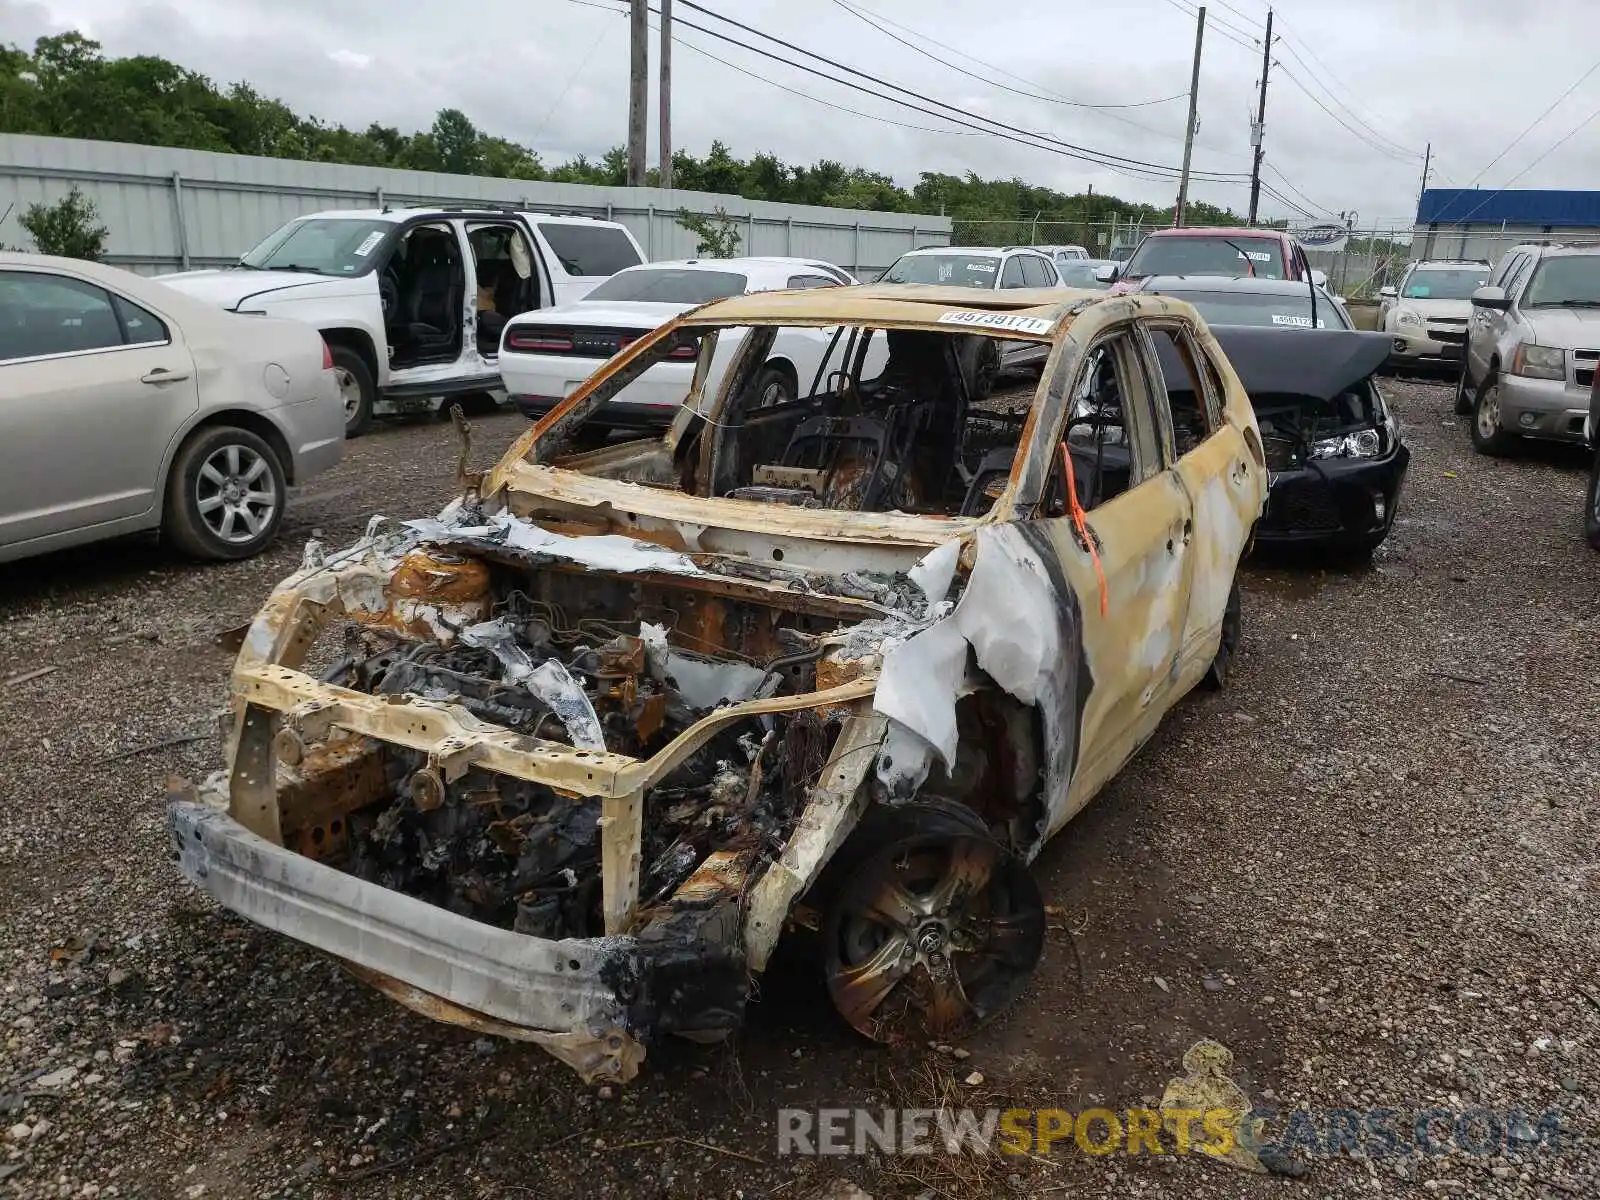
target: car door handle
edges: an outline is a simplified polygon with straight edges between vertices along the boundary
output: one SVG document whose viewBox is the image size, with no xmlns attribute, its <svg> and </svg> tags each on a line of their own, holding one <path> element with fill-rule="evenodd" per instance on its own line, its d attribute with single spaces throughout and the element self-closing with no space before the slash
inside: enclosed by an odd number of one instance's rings
<svg viewBox="0 0 1600 1200">
<path fill-rule="evenodd" d="M 141 377 L 139 382 L 149 385 L 161 385 L 185 381 L 189 378 L 188 372 L 176 372 L 163 368 L 155 368 Z"/>
</svg>

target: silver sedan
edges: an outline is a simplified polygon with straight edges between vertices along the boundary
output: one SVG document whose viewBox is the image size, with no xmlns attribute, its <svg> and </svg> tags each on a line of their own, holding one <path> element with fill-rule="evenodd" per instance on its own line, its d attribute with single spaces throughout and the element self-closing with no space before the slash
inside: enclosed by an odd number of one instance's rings
<svg viewBox="0 0 1600 1200">
<path fill-rule="evenodd" d="M 197 557 L 234 560 L 256 554 L 272 540 L 283 517 L 289 487 L 339 462 L 345 423 L 328 349 L 315 329 L 295 322 L 221 312 L 159 282 L 99 264 L 32 254 L 0 253 L 0 562 L 119 535 L 158 530 L 178 550 Z"/>
</svg>

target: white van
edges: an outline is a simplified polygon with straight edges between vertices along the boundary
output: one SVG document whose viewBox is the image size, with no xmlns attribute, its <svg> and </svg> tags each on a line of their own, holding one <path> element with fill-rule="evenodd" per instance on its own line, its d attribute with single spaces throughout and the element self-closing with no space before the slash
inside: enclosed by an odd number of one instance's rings
<svg viewBox="0 0 1600 1200">
<path fill-rule="evenodd" d="M 485 206 L 441 207 L 328 211 L 295 219 L 268 236 L 230 267 L 161 276 L 162 282 L 226 310 L 292 318 L 317 328 L 331 348 L 345 409 L 347 437 L 361 434 L 377 413 L 432 409 L 450 397 L 482 403 L 501 386 L 497 359 L 505 322 L 524 312 L 577 301 L 614 272 L 646 260 L 637 241 L 624 225 L 585 217 L 524 212 Z"/>
</svg>

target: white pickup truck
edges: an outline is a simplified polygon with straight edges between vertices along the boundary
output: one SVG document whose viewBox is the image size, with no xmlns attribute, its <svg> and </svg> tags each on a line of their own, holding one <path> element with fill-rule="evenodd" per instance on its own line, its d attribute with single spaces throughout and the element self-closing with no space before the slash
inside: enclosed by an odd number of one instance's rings
<svg viewBox="0 0 1600 1200">
<path fill-rule="evenodd" d="M 518 211 L 489 207 L 444 207 L 329 211 L 297 218 L 272 233 L 230 267 L 161 276 L 162 282 L 226 310 L 296 319 L 318 329 L 331 348 L 345 409 L 347 437 L 363 433 L 376 413 L 431 410 L 450 398 L 481 404 L 502 386 L 497 364 L 500 336 L 506 322 L 521 313 L 578 300 L 616 271 L 646 261 L 638 242 L 622 224 L 583 217 Z"/>
</svg>

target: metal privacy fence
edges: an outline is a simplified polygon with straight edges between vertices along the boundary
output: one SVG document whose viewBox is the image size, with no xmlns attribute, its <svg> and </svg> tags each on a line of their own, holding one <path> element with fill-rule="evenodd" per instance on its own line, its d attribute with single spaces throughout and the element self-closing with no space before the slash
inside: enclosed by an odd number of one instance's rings
<svg viewBox="0 0 1600 1200">
<path fill-rule="evenodd" d="M 320 210 L 393 206 L 485 203 L 616 220 L 629 226 L 652 261 L 694 256 L 697 238 L 678 224 L 679 208 L 707 217 L 724 212 L 738 234 L 740 255 L 789 255 L 824 259 L 872 279 L 908 249 L 949 243 L 952 223 L 945 217 L 785 204 L 697 192 L 616 188 L 387 169 L 23 135 L 0 135 L 0 215 L 12 213 L 0 228 L 0 244 L 26 242 L 15 220 L 32 203 L 55 203 L 76 187 L 95 204 L 109 232 L 107 261 L 146 274 L 228 264 L 289 219 Z"/>
</svg>

